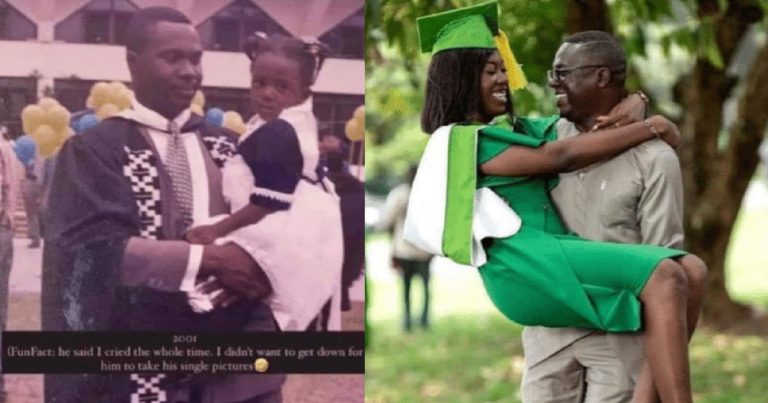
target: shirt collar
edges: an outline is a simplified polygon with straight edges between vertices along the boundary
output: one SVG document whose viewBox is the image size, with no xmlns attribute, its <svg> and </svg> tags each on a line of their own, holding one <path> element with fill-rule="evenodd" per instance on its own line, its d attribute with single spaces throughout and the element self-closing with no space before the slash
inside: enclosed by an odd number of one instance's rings
<svg viewBox="0 0 768 403">
<path fill-rule="evenodd" d="M 123 111 L 118 115 L 125 118 L 139 123 L 154 129 L 164 132 L 168 132 L 169 120 L 164 117 L 157 112 L 141 104 L 138 100 L 133 99 L 131 108 Z M 184 125 L 190 119 L 191 113 L 190 109 L 188 108 L 177 115 L 173 120 L 177 125 L 181 129 Z"/>
</svg>

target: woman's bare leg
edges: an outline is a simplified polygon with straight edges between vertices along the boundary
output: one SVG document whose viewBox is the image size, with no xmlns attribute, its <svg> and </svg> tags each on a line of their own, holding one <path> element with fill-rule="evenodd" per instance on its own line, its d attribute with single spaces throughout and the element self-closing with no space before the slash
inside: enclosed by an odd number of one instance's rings
<svg viewBox="0 0 768 403">
<path fill-rule="evenodd" d="M 692 403 L 687 343 L 687 317 L 688 282 L 686 274 L 682 266 L 671 260 L 664 260 L 657 266 L 640 295 L 640 299 L 644 304 L 643 310 L 645 327 L 644 332 L 645 351 L 652 381 L 665 403 Z M 638 382 L 648 382 L 646 378 Z"/>
<path fill-rule="evenodd" d="M 688 330 L 688 342 L 691 339 L 697 324 L 700 315 L 707 278 L 707 268 L 705 264 L 701 259 L 694 255 L 687 255 L 677 261 L 684 269 L 688 282 L 688 296 L 686 312 L 686 318 Z M 655 403 L 659 402 L 658 393 L 652 381 L 650 367 L 646 358 L 643 364 L 635 389 L 632 399 L 634 403 Z"/>
</svg>

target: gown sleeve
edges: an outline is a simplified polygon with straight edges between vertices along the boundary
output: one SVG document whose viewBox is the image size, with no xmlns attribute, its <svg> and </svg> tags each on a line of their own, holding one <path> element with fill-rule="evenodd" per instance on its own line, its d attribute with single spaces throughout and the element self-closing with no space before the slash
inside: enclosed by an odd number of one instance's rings
<svg viewBox="0 0 768 403">
<path fill-rule="evenodd" d="M 293 127 L 285 121 L 279 119 L 267 123 L 259 128 L 245 140 L 238 145 L 238 150 L 253 174 L 255 182 L 250 198 L 252 204 L 275 210 L 287 210 L 293 201 L 294 192 L 302 174 L 303 160 L 297 134 Z"/>
<path fill-rule="evenodd" d="M 500 154 L 511 146 L 521 146 L 537 148 L 548 142 L 557 140 L 556 124 L 558 117 L 552 116 L 543 118 L 516 118 L 514 125 L 505 120 L 483 128 L 478 132 L 477 161 L 478 166 L 484 164 Z M 510 177 L 479 174 L 477 183 L 478 187 L 490 187 L 515 183 L 526 180 L 528 177 Z M 557 175 L 553 175 L 550 187 L 554 187 L 557 183 Z"/>
</svg>

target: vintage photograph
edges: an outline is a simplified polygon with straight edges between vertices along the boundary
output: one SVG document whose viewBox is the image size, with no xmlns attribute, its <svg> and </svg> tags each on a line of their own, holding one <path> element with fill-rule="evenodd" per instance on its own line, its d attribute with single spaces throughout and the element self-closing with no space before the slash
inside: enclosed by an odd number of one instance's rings
<svg viewBox="0 0 768 403">
<path fill-rule="evenodd" d="M 200 334 L 219 332 L 321 332 L 364 332 L 364 172 L 363 168 L 365 15 L 363 0 L 51 0 L 43 1 L 0 0 L 0 167 L 1 188 L 0 261 L 3 331 L 158 331 Z M 246 402 L 362 402 L 364 391 L 364 374 L 162 374 L 158 373 L 1 375 L 0 402 L 30 403 L 131 402 L 225 403 Z M 256 360 L 256 371 L 266 371 L 268 363 Z"/>
<path fill-rule="evenodd" d="M 369 299 L 366 360 L 366 401 L 373 403 L 406 402 L 755 402 L 765 400 L 764 378 L 768 372 L 768 278 L 765 242 L 768 237 L 768 91 L 768 3 L 764 1 L 701 1 L 507 0 L 401 1 L 367 1 L 366 16 L 366 250 Z"/>
</svg>

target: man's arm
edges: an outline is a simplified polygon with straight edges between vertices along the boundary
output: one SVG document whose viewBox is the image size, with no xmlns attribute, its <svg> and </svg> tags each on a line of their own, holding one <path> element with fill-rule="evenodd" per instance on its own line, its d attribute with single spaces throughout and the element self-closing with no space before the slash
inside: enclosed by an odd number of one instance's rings
<svg viewBox="0 0 768 403">
<path fill-rule="evenodd" d="M 644 155 L 648 157 L 640 161 L 644 182 L 644 189 L 638 207 L 638 217 L 641 229 L 642 243 L 682 249 L 684 240 L 683 221 L 683 187 L 680 166 L 677 156 L 671 148 L 663 144 L 663 149 L 659 151 L 657 147 L 647 147 L 655 153 Z"/>
<path fill-rule="evenodd" d="M 123 173 L 122 148 L 120 144 L 114 144 L 116 138 L 105 131 L 91 134 L 88 138 L 74 137 L 66 143 L 58 155 L 50 192 L 49 207 L 46 212 L 46 240 L 49 246 L 77 260 L 86 259 L 107 249 L 121 262 L 116 268 L 113 263 L 102 265 L 96 269 L 111 271 L 110 277 L 118 281 L 115 285 L 134 287 L 149 287 L 164 291 L 179 291 L 193 255 L 188 244 L 180 241 L 154 240 L 138 237 L 139 225 L 135 199 Z M 61 267 L 64 276 L 73 268 Z M 107 288 L 113 284 L 103 284 Z M 194 276 L 191 280 L 194 286 Z"/>
</svg>

